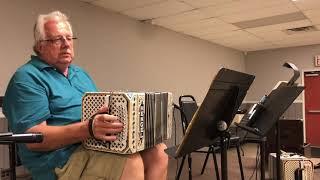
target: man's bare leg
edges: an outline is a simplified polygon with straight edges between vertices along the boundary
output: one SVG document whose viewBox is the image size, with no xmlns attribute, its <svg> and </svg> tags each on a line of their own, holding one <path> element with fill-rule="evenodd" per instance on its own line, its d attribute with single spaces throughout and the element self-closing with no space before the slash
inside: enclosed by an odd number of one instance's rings
<svg viewBox="0 0 320 180">
<path fill-rule="evenodd" d="M 141 152 L 140 153 L 141 156 L 144 164 L 145 180 L 164 180 L 167 178 L 168 158 L 167 154 L 163 150 L 167 148 L 165 144 L 161 143 L 152 148 L 145 150 Z"/>
<path fill-rule="evenodd" d="M 136 154 L 129 155 L 127 161 L 126 159 L 126 164 L 123 171 L 121 178 L 121 180 L 144 180 L 144 168 L 143 161 L 139 153 L 134 153 Z"/>
</svg>

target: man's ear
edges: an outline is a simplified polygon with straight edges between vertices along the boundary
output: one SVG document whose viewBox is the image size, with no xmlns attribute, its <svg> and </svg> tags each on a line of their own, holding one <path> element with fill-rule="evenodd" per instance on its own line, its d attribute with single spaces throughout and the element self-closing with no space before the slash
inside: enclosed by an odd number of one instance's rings
<svg viewBox="0 0 320 180">
<path fill-rule="evenodd" d="M 38 55 L 40 55 L 42 50 L 42 46 L 39 42 L 37 43 L 33 46 L 33 48 L 34 52 Z"/>
</svg>

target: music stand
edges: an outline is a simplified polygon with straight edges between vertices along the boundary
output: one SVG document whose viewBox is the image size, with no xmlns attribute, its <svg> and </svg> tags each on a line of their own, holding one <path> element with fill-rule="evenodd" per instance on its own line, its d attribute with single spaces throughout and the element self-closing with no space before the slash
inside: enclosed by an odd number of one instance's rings
<svg viewBox="0 0 320 180">
<path fill-rule="evenodd" d="M 294 64 L 290 63 L 286 63 L 282 66 L 293 69 L 294 74 L 289 82 L 282 82 L 277 85 L 271 92 L 268 96 L 264 96 L 260 101 L 260 102 L 254 105 L 251 111 L 248 124 L 246 125 L 242 125 L 236 122 L 236 125 L 243 129 L 248 131 L 262 138 L 265 143 L 267 133 L 271 130 L 273 126 L 276 126 L 276 134 L 277 138 L 276 142 L 277 146 L 277 179 L 280 180 L 280 131 L 278 123 L 280 117 L 289 107 L 300 94 L 304 90 L 304 86 L 300 86 L 294 83 L 299 77 L 300 74 L 298 68 Z M 264 180 L 264 160 L 265 156 L 261 153 L 261 179 Z"/>
<path fill-rule="evenodd" d="M 220 138 L 221 152 L 221 170 L 222 180 L 227 180 L 227 143 L 230 136 L 227 130 L 238 110 L 246 94 L 254 79 L 253 75 L 243 73 L 224 68 L 221 68 L 212 82 L 208 91 L 202 103 L 195 113 L 187 129 L 181 144 L 178 146 L 171 147 L 165 150 L 167 154 L 175 158 L 181 157 L 194 151 L 213 144 L 217 138 Z"/>
</svg>

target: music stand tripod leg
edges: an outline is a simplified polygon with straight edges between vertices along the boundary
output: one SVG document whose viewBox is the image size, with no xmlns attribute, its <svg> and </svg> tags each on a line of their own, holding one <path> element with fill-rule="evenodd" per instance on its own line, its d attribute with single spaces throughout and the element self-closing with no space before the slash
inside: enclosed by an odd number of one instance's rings
<svg viewBox="0 0 320 180">
<path fill-rule="evenodd" d="M 213 155 L 212 153 L 213 157 L 214 163 L 216 175 L 216 179 L 219 180 L 220 180 L 219 169 L 218 170 L 218 165 L 217 161 L 214 146 L 213 148 Z"/>
<path fill-rule="evenodd" d="M 244 176 L 242 162 L 240 151 L 240 142 L 238 141 L 236 145 L 238 160 L 240 170 L 241 178 L 243 180 L 244 180 Z"/>
<path fill-rule="evenodd" d="M 191 154 L 188 154 L 188 168 L 189 176 L 189 180 L 192 180 L 192 159 Z"/>
<path fill-rule="evenodd" d="M 186 156 L 187 155 L 184 155 L 181 162 L 178 172 L 178 174 L 176 176 L 175 180 L 179 180 L 180 178 L 180 177 L 184 163 Z"/>
<path fill-rule="evenodd" d="M 208 152 L 207 152 L 203 166 L 201 172 L 201 176 L 203 174 L 208 160 L 210 153 L 213 149 L 213 147 L 211 146 L 209 146 Z"/>
</svg>

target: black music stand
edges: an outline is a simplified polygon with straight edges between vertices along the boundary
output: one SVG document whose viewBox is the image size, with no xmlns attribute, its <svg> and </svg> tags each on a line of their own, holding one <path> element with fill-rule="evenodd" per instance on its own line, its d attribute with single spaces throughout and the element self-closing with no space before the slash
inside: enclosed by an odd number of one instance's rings
<svg viewBox="0 0 320 180">
<path fill-rule="evenodd" d="M 243 73 L 224 68 L 222 68 L 218 73 L 212 82 L 204 100 L 195 113 L 187 129 L 181 144 L 178 146 L 171 147 L 165 150 L 168 155 L 175 158 L 181 157 L 203 147 L 211 146 L 215 142 L 217 138 L 220 138 L 221 158 L 221 172 L 222 180 L 228 180 L 227 165 L 227 147 L 230 136 L 229 132 L 227 130 L 238 110 L 246 94 L 254 79 L 253 75 Z"/>
<path fill-rule="evenodd" d="M 278 121 L 282 115 L 289 107 L 300 94 L 304 90 L 304 86 L 300 86 L 294 83 L 299 78 L 300 74 L 298 68 L 294 64 L 290 63 L 286 63 L 282 66 L 293 69 L 294 73 L 293 77 L 291 78 L 289 82 L 282 82 L 275 87 L 268 96 L 264 96 L 260 101 L 260 102 L 254 105 L 251 111 L 248 124 L 244 125 L 237 123 L 235 124 L 239 127 L 261 137 L 263 142 L 261 157 L 261 179 L 264 180 L 265 178 L 265 168 L 264 170 L 265 160 L 265 148 L 266 134 L 271 130 L 273 126 L 276 126 L 276 132 L 277 140 L 276 138 L 277 154 L 277 179 L 280 180 L 280 130 Z"/>
<path fill-rule="evenodd" d="M 14 134 L 10 132 L 5 132 L 7 133 L 0 133 L 0 144 L 4 144 L 9 145 L 9 149 L 10 165 L 10 169 L 11 173 L 10 174 L 10 179 L 12 180 L 16 180 L 16 143 L 41 143 L 43 140 L 43 135 L 39 133 L 34 133 L 18 134 Z"/>
</svg>

